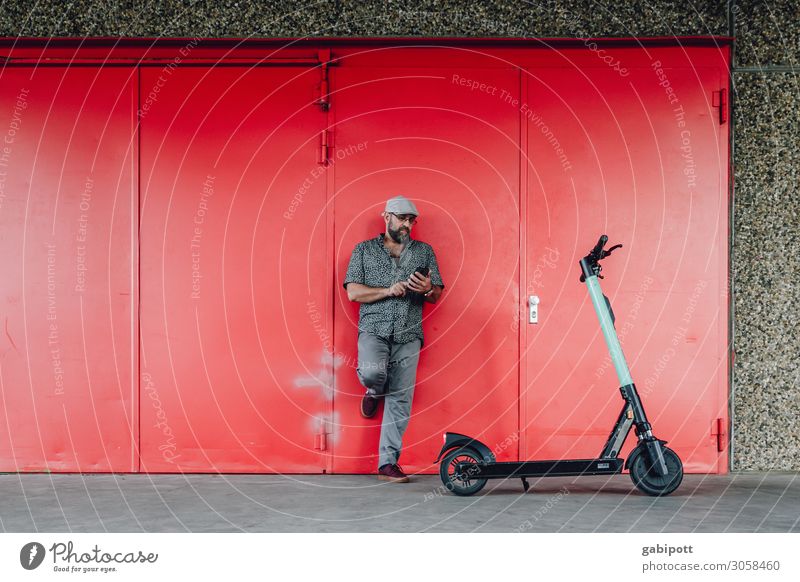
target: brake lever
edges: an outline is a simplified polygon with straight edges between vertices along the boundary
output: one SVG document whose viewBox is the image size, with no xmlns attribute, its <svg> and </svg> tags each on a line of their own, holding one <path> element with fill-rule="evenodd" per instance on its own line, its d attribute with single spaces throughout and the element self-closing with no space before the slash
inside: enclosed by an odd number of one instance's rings
<svg viewBox="0 0 800 582">
<path fill-rule="evenodd" d="M 617 244 L 608 249 L 603 251 L 602 258 L 604 258 L 610 255 L 615 249 L 620 248 L 624 245 L 621 244 Z"/>
</svg>

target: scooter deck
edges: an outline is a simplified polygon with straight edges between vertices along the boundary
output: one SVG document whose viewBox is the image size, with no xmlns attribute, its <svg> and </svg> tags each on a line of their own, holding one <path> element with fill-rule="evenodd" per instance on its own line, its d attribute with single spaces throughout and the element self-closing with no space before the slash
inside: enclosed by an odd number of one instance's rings
<svg viewBox="0 0 800 582">
<path fill-rule="evenodd" d="M 573 476 L 580 475 L 608 475 L 621 473 L 624 465 L 624 460 L 620 458 L 600 459 L 554 460 L 515 462 L 499 462 L 480 464 L 459 463 L 459 468 L 463 464 L 463 471 L 469 474 L 471 479 L 485 479 L 515 477 Z"/>
</svg>

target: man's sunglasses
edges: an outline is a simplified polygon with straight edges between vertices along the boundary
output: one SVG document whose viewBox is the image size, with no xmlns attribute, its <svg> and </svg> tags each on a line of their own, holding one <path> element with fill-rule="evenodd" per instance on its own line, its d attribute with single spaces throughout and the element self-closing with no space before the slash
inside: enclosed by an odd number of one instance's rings
<svg viewBox="0 0 800 582">
<path fill-rule="evenodd" d="M 408 214 L 400 215 L 393 213 L 388 213 L 396 218 L 402 223 L 407 221 L 410 225 L 414 225 L 417 221 L 417 217 L 412 214 Z"/>
</svg>

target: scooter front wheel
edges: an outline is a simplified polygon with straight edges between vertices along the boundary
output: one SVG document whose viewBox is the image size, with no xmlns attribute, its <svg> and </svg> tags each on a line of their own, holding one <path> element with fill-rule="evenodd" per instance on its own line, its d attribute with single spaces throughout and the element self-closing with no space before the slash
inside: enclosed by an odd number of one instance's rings
<svg viewBox="0 0 800 582">
<path fill-rule="evenodd" d="M 472 478 L 471 474 L 483 461 L 480 455 L 474 449 L 467 447 L 462 447 L 446 455 L 440 465 L 440 477 L 445 487 L 454 494 L 462 496 L 472 495 L 480 491 L 487 484 L 487 479 L 480 479 Z"/>
<path fill-rule="evenodd" d="M 634 460 L 630 467 L 630 476 L 635 486 L 645 493 L 652 496 L 663 496 L 668 495 L 677 489 L 683 479 L 683 468 L 681 460 L 675 452 L 667 447 L 663 447 L 663 453 L 668 472 L 667 475 L 662 475 L 656 467 L 651 465 L 650 458 L 646 451 L 642 451 Z"/>
</svg>

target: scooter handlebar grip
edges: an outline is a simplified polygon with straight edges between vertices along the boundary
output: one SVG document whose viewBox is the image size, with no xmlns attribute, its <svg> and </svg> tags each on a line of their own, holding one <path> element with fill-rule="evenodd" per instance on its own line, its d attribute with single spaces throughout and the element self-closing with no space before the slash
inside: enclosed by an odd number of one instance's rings
<svg viewBox="0 0 800 582">
<path fill-rule="evenodd" d="M 607 242 L 608 238 L 604 233 L 599 239 L 591 254 L 597 256 L 601 253 L 603 248 Z"/>
</svg>

